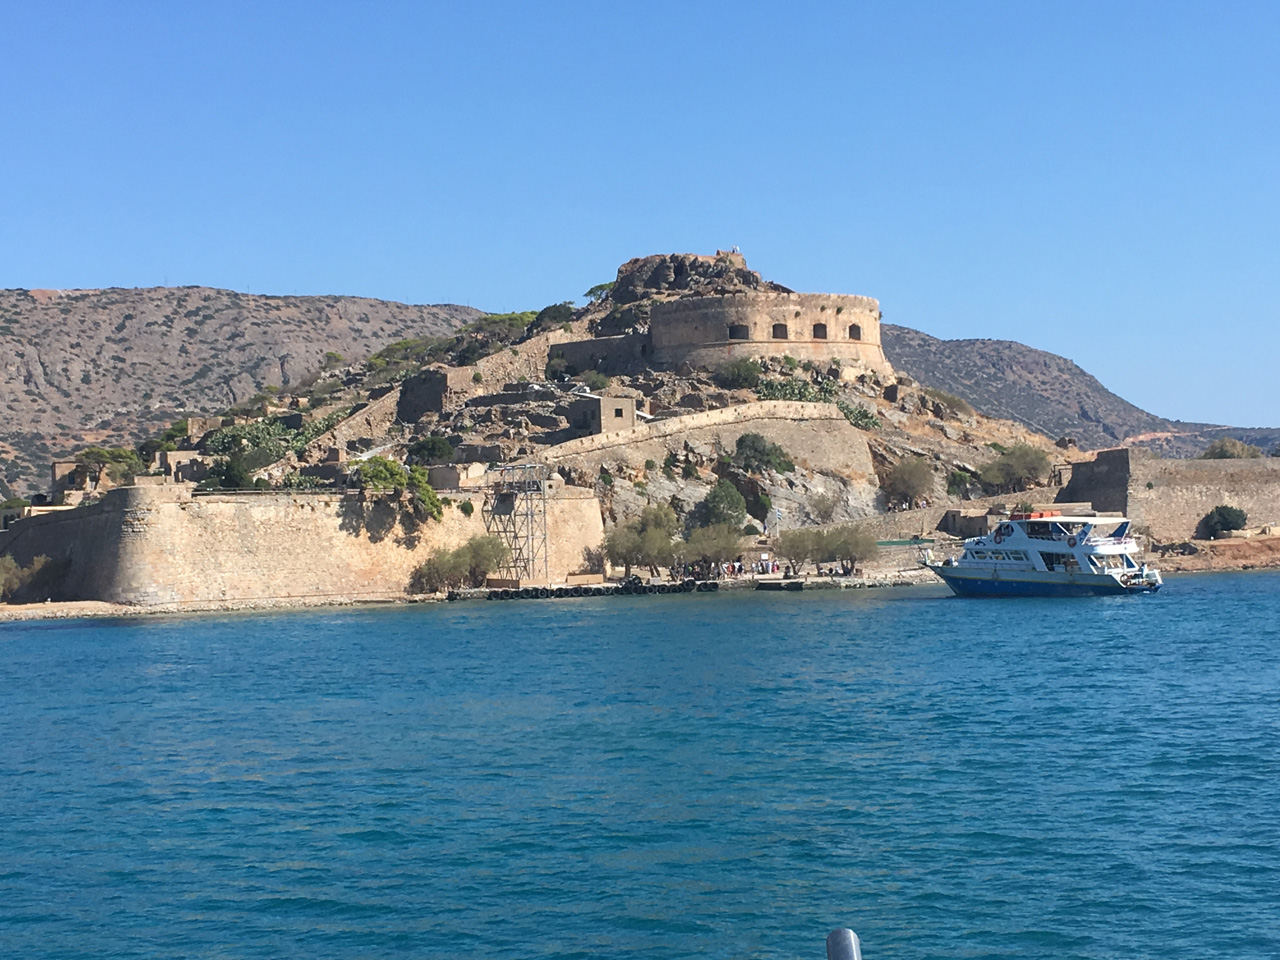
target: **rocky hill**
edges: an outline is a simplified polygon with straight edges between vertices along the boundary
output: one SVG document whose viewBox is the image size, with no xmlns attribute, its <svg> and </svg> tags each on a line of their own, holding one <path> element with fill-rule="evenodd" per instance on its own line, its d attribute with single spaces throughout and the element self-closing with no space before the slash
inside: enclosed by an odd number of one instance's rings
<svg viewBox="0 0 1280 960">
<path fill-rule="evenodd" d="M 0 475 L 15 492 L 44 490 L 49 461 L 87 444 L 117 444 L 135 441 L 189 413 L 219 412 L 270 388 L 290 389 L 338 356 L 359 361 L 400 339 L 447 334 L 482 315 L 478 310 L 455 305 L 410 305 L 353 297 L 272 297 L 201 287 L 51 291 L 0 290 L 0 401 L 5 412 L 0 424 Z"/>
<path fill-rule="evenodd" d="M 942 340 L 908 328 L 882 323 L 881 332 L 884 353 L 894 367 L 925 384 L 959 396 L 990 417 L 1013 420 L 1049 437 L 1074 437 L 1082 449 L 1097 449 L 1137 443 L 1172 457 L 1195 456 L 1217 437 L 1232 436 L 1271 450 L 1280 442 L 1280 429 L 1252 429 L 1170 420 L 1148 413 L 1113 393 L 1069 359 L 1015 342 L 995 340 Z"/>
</svg>

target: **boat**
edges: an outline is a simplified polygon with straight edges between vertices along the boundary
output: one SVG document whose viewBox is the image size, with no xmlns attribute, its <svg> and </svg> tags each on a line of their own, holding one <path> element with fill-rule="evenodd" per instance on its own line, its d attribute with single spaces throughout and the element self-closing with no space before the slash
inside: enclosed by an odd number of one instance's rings
<svg viewBox="0 0 1280 960">
<path fill-rule="evenodd" d="M 1126 518 L 1061 514 L 1058 510 L 1011 514 L 985 536 L 966 539 L 962 555 L 935 561 L 930 550 L 924 551 L 922 562 L 961 596 L 1001 597 L 1006 596 L 1051 597 L 1112 595 L 1156 592 L 1163 585 L 1159 571 L 1135 560 L 1140 547 L 1131 533 L 1131 521 Z"/>
</svg>

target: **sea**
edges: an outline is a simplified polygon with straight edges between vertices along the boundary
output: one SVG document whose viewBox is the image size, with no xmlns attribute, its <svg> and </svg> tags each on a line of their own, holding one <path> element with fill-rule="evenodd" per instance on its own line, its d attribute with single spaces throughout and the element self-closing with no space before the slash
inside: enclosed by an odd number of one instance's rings
<svg viewBox="0 0 1280 960">
<path fill-rule="evenodd" d="M 864 959 L 1280 957 L 1280 573 L 1173 576 L 1159 595 L 1065 600 L 957 600 L 938 587 L 490 602 L 0 625 L 0 958 L 46 958 L 823 958 L 826 933 L 841 926 L 858 932 Z"/>
</svg>

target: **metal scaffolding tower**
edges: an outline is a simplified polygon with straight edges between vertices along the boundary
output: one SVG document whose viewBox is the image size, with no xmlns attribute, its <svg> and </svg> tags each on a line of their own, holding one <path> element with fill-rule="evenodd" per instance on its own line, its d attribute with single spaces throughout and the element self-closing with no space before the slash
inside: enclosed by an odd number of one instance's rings
<svg viewBox="0 0 1280 960">
<path fill-rule="evenodd" d="M 500 538 L 510 551 L 510 559 L 501 572 L 509 579 L 550 581 L 549 568 L 547 522 L 547 480 L 551 468 L 540 464 L 518 464 L 500 466 L 499 477 L 486 494 L 482 512 L 487 532 Z"/>
</svg>

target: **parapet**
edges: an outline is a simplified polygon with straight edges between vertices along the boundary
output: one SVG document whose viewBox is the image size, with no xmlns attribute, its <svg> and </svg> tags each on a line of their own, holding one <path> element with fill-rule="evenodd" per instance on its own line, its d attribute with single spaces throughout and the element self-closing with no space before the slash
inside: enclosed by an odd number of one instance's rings
<svg viewBox="0 0 1280 960">
<path fill-rule="evenodd" d="M 679 298 L 653 303 L 650 324 L 654 365 L 669 368 L 682 364 L 711 368 L 736 358 L 788 356 L 821 364 L 833 361 L 886 376 L 893 373 L 880 344 L 880 313 L 878 301 L 863 296 L 762 291 L 753 291 Z"/>
</svg>

